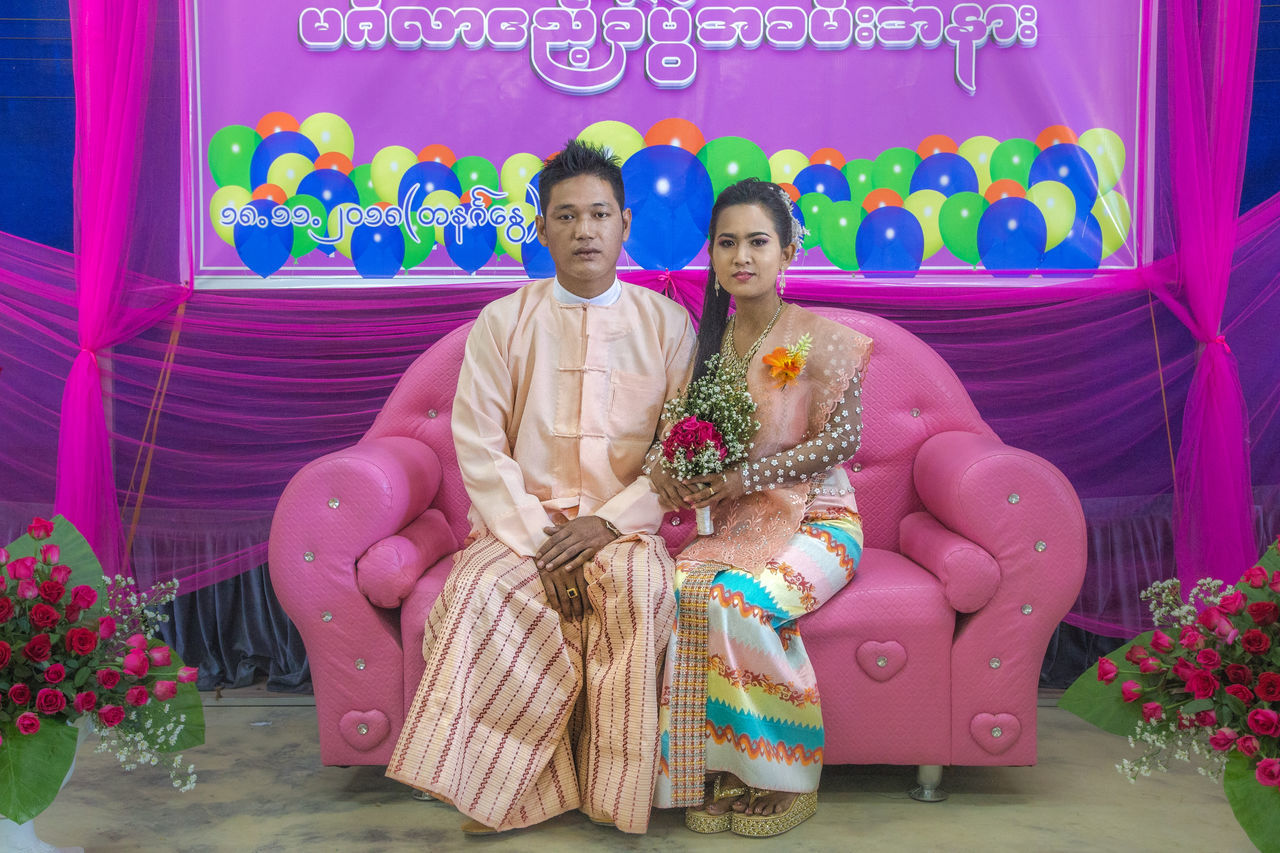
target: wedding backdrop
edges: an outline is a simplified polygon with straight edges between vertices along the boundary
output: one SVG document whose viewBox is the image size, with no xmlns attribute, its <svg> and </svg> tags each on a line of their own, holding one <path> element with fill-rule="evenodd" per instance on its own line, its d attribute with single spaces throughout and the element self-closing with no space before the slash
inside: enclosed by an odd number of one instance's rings
<svg viewBox="0 0 1280 853">
<path fill-rule="evenodd" d="M 621 277 L 667 293 L 697 315 L 706 278 L 702 228 L 714 189 L 747 173 L 786 178 L 815 236 L 785 290 L 789 300 L 874 311 L 920 335 L 956 370 L 983 416 L 1003 440 L 1053 461 L 1078 489 L 1088 521 L 1089 572 L 1068 624 L 1104 637 L 1130 637 L 1146 625 L 1139 591 L 1160 577 L 1234 579 L 1280 531 L 1280 367 L 1273 328 L 1280 313 L 1280 152 L 1249 133 L 1255 87 L 1280 75 L 1254 76 L 1260 15 L 1280 16 L 1256 0 L 1041 0 L 1037 4 L 755 3 L 720 21 L 699 3 L 514 2 L 488 15 L 460 7 L 430 14 L 400 2 L 69 2 L 74 114 L 74 245 L 58 248 L 0 232 L 0 531 L 16 535 L 36 513 L 63 512 L 95 546 L 106 570 L 182 582 L 174 627 L 184 659 L 212 681 L 241 681 L 263 667 L 281 688 L 306 683 L 303 649 L 269 592 L 262 569 L 272 511 L 288 479 L 309 460 L 359 440 L 406 366 L 434 341 L 546 266 L 524 226 L 536 208 L 530 165 L 585 129 L 625 153 L 636 223 Z M 32 236 L 58 184 L 30 174 L 6 206 L 10 230 Z M 45 143 L 36 128 L 19 128 L 31 148 Z"/>
</svg>

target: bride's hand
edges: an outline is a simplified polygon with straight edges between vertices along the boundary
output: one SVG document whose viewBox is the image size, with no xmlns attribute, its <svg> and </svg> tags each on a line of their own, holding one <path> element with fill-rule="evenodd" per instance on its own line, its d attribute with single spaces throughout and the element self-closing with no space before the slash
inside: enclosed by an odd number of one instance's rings
<svg viewBox="0 0 1280 853">
<path fill-rule="evenodd" d="M 685 499 L 692 496 L 695 490 L 692 486 L 683 483 L 671 475 L 663 464 L 655 464 L 649 476 L 653 491 L 657 493 L 664 504 L 670 509 L 684 509 L 692 505 Z"/>
<path fill-rule="evenodd" d="M 744 493 L 744 486 L 740 472 L 736 469 L 730 469 L 720 474 L 706 475 L 690 479 L 685 485 L 693 489 L 692 500 L 688 505 L 695 508 L 710 507 L 723 500 L 741 497 Z"/>
</svg>

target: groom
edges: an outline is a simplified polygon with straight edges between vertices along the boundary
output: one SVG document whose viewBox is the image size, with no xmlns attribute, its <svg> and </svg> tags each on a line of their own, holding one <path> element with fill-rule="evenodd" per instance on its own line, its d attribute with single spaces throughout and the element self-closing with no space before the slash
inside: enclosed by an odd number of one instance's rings
<svg viewBox="0 0 1280 853">
<path fill-rule="evenodd" d="M 485 833 L 532 825 L 574 808 L 627 832 L 645 832 L 656 771 L 659 667 L 674 616 L 671 559 L 656 532 L 663 512 L 641 469 L 655 434 L 664 401 L 677 394 L 692 354 L 694 336 L 686 311 L 661 295 L 617 280 L 616 263 L 631 226 L 620 169 L 611 155 L 573 140 L 541 170 L 538 235 L 555 261 L 556 278 L 530 284 L 484 308 L 468 337 L 451 420 L 458 460 L 471 503 L 472 532 L 427 620 L 424 650 L 426 669 L 386 774 L 448 801 L 470 818 L 463 831 Z"/>
</svg>

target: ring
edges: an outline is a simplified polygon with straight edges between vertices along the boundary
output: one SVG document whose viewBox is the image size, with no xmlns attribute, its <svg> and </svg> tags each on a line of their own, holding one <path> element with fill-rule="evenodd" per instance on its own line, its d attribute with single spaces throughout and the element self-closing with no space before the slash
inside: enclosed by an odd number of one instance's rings
<svg viewBox="0 0 1280 853">
<path fill-rule="evenodd" d="M 566 591 L 566 596 L 571 599 L 575 598 L 579 596 L 579 590 L 575 587 L 569 587 Z"/>
</svg>

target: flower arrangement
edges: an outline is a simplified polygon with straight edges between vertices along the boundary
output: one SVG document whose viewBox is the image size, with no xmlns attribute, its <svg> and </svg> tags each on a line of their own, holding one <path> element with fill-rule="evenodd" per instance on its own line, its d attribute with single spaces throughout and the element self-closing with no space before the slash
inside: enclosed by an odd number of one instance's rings
<svg viewBox="0 0 1280 853">
<path fill-rule="evenodd" d="M 1143 593 L 1157 627 L 1102 658 L 1068 689 L 1058 704 L 1104 730 L 1128 736 L 1130 745 L 1145 750 L 1137 760 L 1123 759 L 1116 767 L 1132 781 L 1155 770 L 1167 770 L 1169 757 L 1198 763 L 1200 773 L 1221 782 L 1236 819 L 1254 843 L 1265 849 L 1280 837 L 1280 543 L 1279 539 L 1229 592 L 1220 580 L 1200 580 L 1184 603 L 1178 580 L 1159 581 Z"/>
<path fill-rule="evenodd" d="M 24 536 L 0 550 L 0 684 L 0 778 L 15 782 L 0 787 L 0 815 L 20 825 L 32 819 L 53 802 L 74 758 L 79 734 L 76 724 L 84 721 L 103 737 L 98 750 L 114 752 L 127 771 L 141 764 L 156 764 L 167 754 L 172 784 L 184 791 L 195 785 L 194 767 L 183 765 L 181 751 L 204 743 L 203 708 L 194 684 L 197 672 L 153 636 L 164 617 L 155 609 L 173 599 L 178 585 L 173 581 L 139 593 L 131 578 L 106 579 L 86 540 L 63 517 L 51 521 L 36 517 Z"/>
<path fill-rule="evenodd" d="M 682 480 L 720 472 L 746 458 L 751 440 L 759 426 L 754 417 L 756 405 L 743 382 L 733 381 L 720 370 L 720 357 L 717 353 L 709 359 L 707 373 L 691 382 L 682 395 L 667 402 L 664 408 L 664 419 L 672 425 L 662 442 L 662 464 L 676 477 Z M 698 531 L 704 535 L 714 532 L 708 507 L 698 509 Z"/>
<path fill-rule="evenodd" d="M 812 336 L 807 333 L 799 338 L 796 343 L 789 347 L 778 347 L 761 359 L 770 369 L 770 375 L 775 381 L 775 388 L 784 389 L 798 379 L 806 364 L 807 357 L 812 347 Z"/>
</svg>

